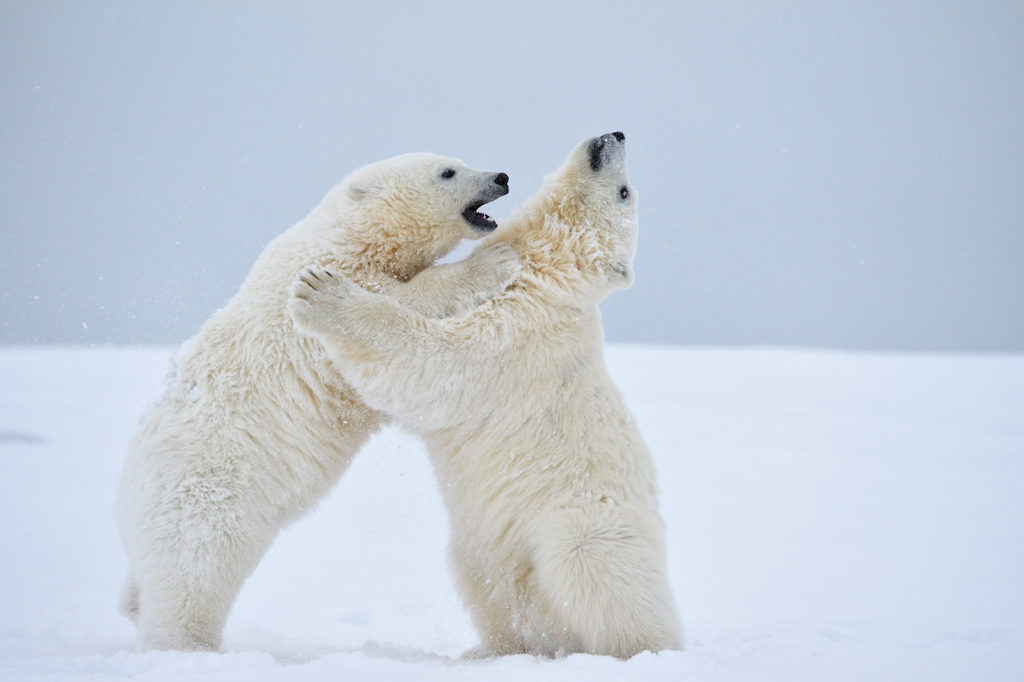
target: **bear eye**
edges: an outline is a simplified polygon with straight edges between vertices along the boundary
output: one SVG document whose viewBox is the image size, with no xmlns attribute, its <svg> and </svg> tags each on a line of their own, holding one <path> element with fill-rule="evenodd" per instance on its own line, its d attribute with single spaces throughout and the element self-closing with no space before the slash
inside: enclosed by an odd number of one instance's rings
<svg viewBox="0 0 1024 682">
<path fill-rule="evenodd" d="M 454 169 L 448 168 L 441 173 L 441 177 L 445 179 L 450 179 L 456 175 L 456 171 Z"/>
<path fill-rule="evenodd" d="M 624 185 L 620 188 L 619 192 L 620 196 L 623 200 L 627 199 L 629 195 L 629 191 L 628 187 Z"/>
</svg>

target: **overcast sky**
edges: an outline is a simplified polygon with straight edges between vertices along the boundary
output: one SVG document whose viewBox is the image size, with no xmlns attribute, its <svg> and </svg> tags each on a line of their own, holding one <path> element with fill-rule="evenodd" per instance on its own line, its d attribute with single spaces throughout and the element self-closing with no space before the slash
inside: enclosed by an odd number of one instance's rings
<svg viewBox="0 0 1024 682">
<path fill-rule="evenodd" d="M 0 343 L 180 343 L 233 294 L 265 243 L 308 213 L 327 189 L 355 167 L 402 152 L 431 151 L 460 158 L 472 166 L 509 172 L 513 191 L 488 211 L 500 219 L 512 212 L 582 138 L 614 130 L 627 132 L 630 175 L 640 194 L 641 233 L 634 288 L 603 303 L 608 340 L 705 345 L 778 345 L 907 350 L 1024 351 L 1024 4 L 1017 2 L 753 2 L 367 2 L 0 2 Z"/>
</svg>

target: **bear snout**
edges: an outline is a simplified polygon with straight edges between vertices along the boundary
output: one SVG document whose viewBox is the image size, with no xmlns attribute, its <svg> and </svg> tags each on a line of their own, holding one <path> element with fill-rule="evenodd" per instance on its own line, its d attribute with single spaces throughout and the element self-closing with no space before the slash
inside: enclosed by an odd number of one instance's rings
<svg viewBox="0 0 1024 682">
<path fill-rule="evenodd" d="M 620 130 L 593 138 L 588 145 L 588 151 L 590 167 L 595 172 L 601 169 L 609 159 L 614 152 L 615 143 L 624 144 L 625 136 Z"/>
<path fill-rule="evenodd" d="M 589 156 L 590 166 L 593 171 L 599 170 L 602 164 L 601 154 L 605 145 L 604 137 L 599 137 L 594 139 L 590 142 L 589 149 Z"/>
<path fill-rule="evenodd" d="M 502 172 L 496 175 L 494 179 L 494 183 L 508 191 L 508 187 L 509 177 L 506 173 Z"/>
</svg>

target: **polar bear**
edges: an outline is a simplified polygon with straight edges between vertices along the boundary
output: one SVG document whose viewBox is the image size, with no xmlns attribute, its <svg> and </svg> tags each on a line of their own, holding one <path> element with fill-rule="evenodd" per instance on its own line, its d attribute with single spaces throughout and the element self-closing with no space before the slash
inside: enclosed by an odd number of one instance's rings
<svg viewBox="0 0 1024 682">
<path fill-rule="evenodd" d="M 497 226 L 479 207 L 508 193 L 508 175 L 471 169 L 460 161 L 431 154 L 411 154 L 365 166 L 337 184 L 308 216 L 271 242 L 261 254 L 238 292 L 179 350 L 163 396 L 143 420 L 131 444 L 117 494 L 117 519 L 130 562 L 130 573 L 122 600 L 122 610 L 136 621 L 144 649 L 214 649 L 220 646 L 222 629 L 237 592 L 281 528 L 314 505 L 334 485 L 358 449 L 386 418 L 365 405 L 345 384 L 315 341 L 298 333 L 286 310 L 290 285 L 301 268 L 315 261 L 376 291 L 387 292 L 428 316 L 446 315 L 479 304 L 491 292 L 500 292 L 519 270 L 513 247 L 475 252 L 466 261 L 427 268 L 464 238 L 479 238 Z"/>
<path fill-rule="evenodd" d="M 531 201 L 478 249 L 510 244 L 521 254 L 521 277 L 505 292 L 462 316 L 433 320 L 363 289 L 344 276 L 315 267 L 304 272 L 293 286 L 289 310 L 300 329 L 323 342 L 333 362 L 368 405 L 385 412 L 425 438 L 452 523 L 450 551 L 457 587 L 481 635 L 483 645 L 468 655 L 595 653 L 627 658 L 643 650 L 656 651 L 681 647 L 680 627 L 669 583 L 653 461 L 622 396 L 606 372 L 598 302 L 612 290 L 631 286 L 637 230 L 636 193 L 626 179 L 624 134 L 617 132 L 583 142 Z"/>
</svg>

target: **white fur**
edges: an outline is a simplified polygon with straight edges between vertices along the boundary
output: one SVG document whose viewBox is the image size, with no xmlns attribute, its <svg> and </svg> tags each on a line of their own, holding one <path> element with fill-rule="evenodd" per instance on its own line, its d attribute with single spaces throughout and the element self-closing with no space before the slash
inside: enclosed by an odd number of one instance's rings
<svg viewBox="0 0 1024 682">
<path fill-rule="evenodd" d="M 678 620 L 668 581 L 653 461 L 621 395 L 606 373 L 598 302 L 613 289 L 630 286 L 637 225 L 635 193 L 626 180 L 623 143 L 603 135 L 608 146 L 606 164 L 595 172 L 589 165 L 589 141 L 581 145 L 519 215 L 497 231 L 484 248 L 503 243 L 515 246 L 523 263 L 522 278 L 505 293 L 460 318 L 433 320 L 364 290 L 345 278 L 308 272 L 294 285 L 290 311 L 300 328 L 323 341 L 333 362 L 367 402 L 425 436 L 452 522 L 451 556 L 460 592 L 483 638 L 480 654 L 591 652 L 622 657 L 681 646 Z"/>
<path fill-rule="evenodd" d="M 463 238 L 480 236 L 460 214 L 477 196 L 494 192 L 494 175 L 474 170 L 455 160 L 428 154 L 401 156 L 357 170 L 333 189 L 310 214 L 267 246 L 236 295 L 179 350 L 162 399 L 143 420 L 127 457 L 117 499 L 118 522 L 132 566 L 122 605 L 126 614 L 136 619 L 144 648 L 215 649 L 236 594 L 281 527 L 309 509 L 337 481 L 358 449 L 386 417 L 363 404 L 336 373 L 316 341 L 297 333 L 286 309 L 289 285 L 302 267 L 312 263 L 409 302 L 426 315 L 441 315 L 474 305 L 505 286 L 518 270 L 518 258 L 509 246 L 416 275 Z M 458 171 L 453 179 L 438 177 L 448 167 Z"/>
</svg>

